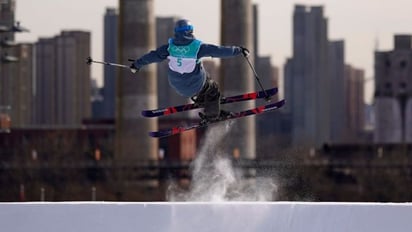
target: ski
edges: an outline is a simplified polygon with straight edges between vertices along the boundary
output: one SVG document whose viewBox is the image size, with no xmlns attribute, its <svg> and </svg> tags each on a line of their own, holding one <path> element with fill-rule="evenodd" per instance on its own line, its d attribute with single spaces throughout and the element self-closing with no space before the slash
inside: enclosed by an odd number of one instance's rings
<svg viewBox="0 0 412 232">
<path fill-rule="evenodd" d="M 200 123 L 200 122 L 195 124 L 184 126 L 178 126 L 168 129 L 167 129 L 156 131 L 149 132 L 149 136 L 157 138 L 161 138 L 177 134 L 186 131 L 199 128 L 207 127 L 208 125 L 229 120 L 240 118 L 252 115 L 255 115 L 272 111 L 277 109 L 281 107 L 285 104 L 285 100 L 280 100 L 280 101 L 273 103 L 257 107 L 256 108 L 243 111 L 239 112 L 233 113 L 227 117 L 226 118 L 206 123 Z"/>
<path fill-rule="evenodd" d="M 173 114 L 178 112 L 182 112 L 195 109 L 202 108 L 202 106 L 198 104 L 194 103 L 169 107 L 151 110 L 143 110 L 142 112 L 142 116 L 147 117 L 155 117 L 168 115 Z M 220 103 L 223 104 L 231 103 L 263 98 L 268 97 L 275 95 L 278 91 L 278 88 L 273 88 L 262 91 L 248 93 L 234 96 L 226 97 L 222 98 Z"/>
</svg>

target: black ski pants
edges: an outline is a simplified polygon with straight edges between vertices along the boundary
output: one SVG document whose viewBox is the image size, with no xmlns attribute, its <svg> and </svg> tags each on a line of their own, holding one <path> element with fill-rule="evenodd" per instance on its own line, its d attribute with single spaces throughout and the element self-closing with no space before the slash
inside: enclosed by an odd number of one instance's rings
<svg viewBox="0 0 412 232">
<path fill-rule="evenodd" d="M 208 76 L 204 85 L 202 89 L 197 95 L 195 99 L 195 102 L 204 106 L 204 115 L 209 119 L 216 119 L 219 117 L 220 113 L 220 102 L 221 96 L 220 91 L 218 85 L 213 79 Z"/>
</svg>

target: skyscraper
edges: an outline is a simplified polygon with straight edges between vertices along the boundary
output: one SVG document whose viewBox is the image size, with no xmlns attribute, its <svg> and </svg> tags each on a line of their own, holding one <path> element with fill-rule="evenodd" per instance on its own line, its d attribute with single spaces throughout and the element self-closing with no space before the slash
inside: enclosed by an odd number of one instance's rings
<svg viewBox="0 0 412 232">
<path fill-rule="evenodd" d="M 157 108 L 157 91 L 156 68 L 152 65 L 148 65 L 140 70 L 138 74 L 133 74 L 127 70 L 122 70 L 118 72 L 117 84 L 116 125 L 116 158 L 123 161 L 128 161 L 132 160 L 139 161 L 157 160 L 158 156 L 158 140 L 150 138 L 147 134 L 150 131 L 154 131 L 158 129 L 157 119 L 149 119 L 140 117 L 140 112 L 145 109 Z M 154 0 L 119 0 L 119 62 L 124 62 L 133 57 L 137 58 L 156 47 L 155 32 Z"/>
<path fill-rule="evenodd" d="M 258 4 L 253 4 L 253 11 L 252 15 L 253 21 L 253 36 L 254 34 L 253 43 L 253 54 L 252 54 L 254 58 L 255 66 L 257 66 L 259 53 L 259 11 Z"/>
<path fill-rule="evenodd" d="M 0 107 L 9 108 L 11 104 L 11 85 L 12 77 L 11 75 L 13 67 L 8 64 L 2 62 L 3 58 L 6 54 L 10 55 L 7 49 L 0 45 L 0 59 L 1 57 L 0 66 Z M 7 29 L 14 25 L 15 5 L 15 0 L 6 0 L 4 1 L 0 1 L 0 26 L 5 29 Z M 0 32 L 0 42 L 5 40 L 14 41 L 14 34 L 9 32 Z"/>
<path fill-rule="evenodd" d="M 32 124 L 34 115 L 34 92 L 33 83 L 34 79 L 33 70 L 33 44 L 19 44 L 13 48 L 13 53 L 19 58 L 19 62 L 14 63 L 9 65 L 13 65 L 13 79 L 11 89 L 13 96 L 11 100 L 11 113 L 12 123 L 13 127 L 24 127 Z"/>
<path fill-rule="evenodd" d="M 319 6 L 309 7 L 302 5 L 296 5 L 293 16 L 293 57 L 289 59 L 285 67 L 285 93 L 289 107 L 287 108 L 291 114 L 292 136 L 292 143 L 296 145 L 319 146 L 330 140 L 330 92 L 329 94 L 330 81 L 328 75 L 328 50 L 327 27 L 327 20 L 323 14 L 323 7 Z"/>
<path fill-rule="evenodd" d="M 1 1 L 0 2 L 0 26 L 5 27 L 3 28 L 8 28 L 12 27 L 15 23 L 15 0 L 3 0 Z M 14 41 L 14 34 L 11 32 L 3 32 L 0 34 L 2 39 L 6 38 L 6 36 L 9 40 Z"/>
<path fill-rule="evenodd" d="M 15 10 L 15 0 L 4 0 L 0 2 L 0 58 L 0 113 L 11 119 L 11 127 L 21 127 L 32 123 L 32 88 L 32 80 L 33 76 L 32 71 L 32 44 L 16 44 L 14 40 L 14 33 L 13 28 L 17 25 L 14 20 Z"/>
<path fill-rule="evenodd" d="M 390 51 L 379 51 L 375 52 L 375 96 L 376 124 L 374 137 L 374 141 L 378 143 L 412 143 L 412 137 L 412 106 L 412 35 L 395 35 L 394 40 L 394 50 Z"/>
<path fill-rule="evenodd" d="M 53 125 L 57 124 L 57 113 L 56 90 L 56 86 L 55 82 L 57 81 L 55 77 L 56 72 L 56 68 L 55 60 L 56 62 L 55 43 L 54 38 L 40 38 L 35 44 L 35 68 L 36 72 L 35 89 L 35 124 L 44 125 Z"/>
<path fill-rule="evenodd" d="M 340 143 L 344 142 L 345 134 L 345 129 L 347 125 L 347 117 L 343 117 L 346 108 L 345 104 L 350 102 L 345 102 L 345 94 L 346 85 L 344 72 L 345 68 L 344 44 L 345 45 L 343 40 L 339 40 L 337 41 L 330 41 L 328 49 L 329 54 L 328 59 L 328 68 L 329 72 L 330 84 L 329 91 L 331 100 L 330 103 L 330 115 L 331 121 L 330 130 L 330 142 L 335 143 Z"/>
<path fill-rule="evenodd" d="M 269 88 L 278 87 L 279 83 L 279 72 L 278 68 L 272 65 L 271 61 L 271 57 L 267 56 L 258 56 L 256 62 L 255 60 L 256 66 L 256 71 L 258 74 L 261 82 L 264 88 L 268 89 Z M 279 95 L 278 94 L 272 99 L 277 99 Z M 256 89 L 260 91 L 260 88 L 256 87 L 258 88 Z"/>
<path fill-rule="evenodd" d="M 253 49 L 253 9 L 251 0 L 221 0 L 221 43 L 227 45 L 231 44 L 245 47 L 250 49 L 253 55 Z M 250 92 L 254 90 L 254 80 L 252 71 L 242 56 L 230 59 L 221 59 L 221 83 L 223 94 L 227 96 Z M 242 119 L 236 120 L 236 124 L 226 137 L 229 141 L 225 141 L 230 152 L 240 153 L 240 157 L 252 159 L 256 157 L 256 128 L 254 116 Z M 252 108 L 255 106 L 254 101 L 248 101 L 240 105 L 245 108 Z M 250 62 L 254 63 L 253 56 L 249 56 Z M 229 106 L 225 109 L 233 110 Z"/>
<path fill-rule="evenodd" d="M 78 31 L 63 31 L 61 34 L 53 38 L 42 38 L 35 44 L 36 52 L 35 56 L 36 60 L 35 66 L 36 72 L 36 94 L 35 98 L 36 106 L 36 123 L 44 125 L 79 126 L 83 119 L 91 116 L 91 112 L 90 93 L 91 89 L 90 82 L 90 67 L 84 64 L 84 58 L 90 55 L 90 32 Z"/>
<path fill-rule="evenodd" d="M 268 56 L 258 56 L 256 62 L 256 70 L 259 76 L 261 82 L 264 88 L 268 89 L 269 88 L 278 87 L 279 75 L 279 69 L 271 64 L 271 58 Z M 256 117 L 257 129 L 257 134 L 258 138 L 263 138 L 268 137 L 271 135 L 276 134 L 280 132 L 279 127 L 281 123 L 278 116 L 282 113 L 280 110 L 267 114 L 260 115 Z M 272 96 L 272 100 L 276 102 L 279 98 L 279 94 L 274 95 L 276 96 Z M 255 88 L 260 91 L 260 86 Z"/>
<path fill-rule="evenodd" d="M 360 69 L 353 67 L 350 65 L 345 65 L 345 105 L 344 117 L 340 117 L 341 119 L 344 118 L 345 126 L 345 141 L 350 143 L 354 143 L 362 141 L 362 135 L 364 131 L 365 125 L 365 115 L 364 92 L 364 71 Z"/>
<path fill-rule="evenodd" d="M 118 26 L 118 11 L 114 8 L 107 8 L 104 17 L 104 60 L 108 62 L 116 62 L 117 60 Z M 103 68 L 104 73 L 103 94 L 103 103 L 104 113 L 102 116 L 106 118 L 115 118 L 115 104 L 116 92 L 115 94 L 116 86 L 116 73 L 118 69 L 105 65 Z"/>
</svg>

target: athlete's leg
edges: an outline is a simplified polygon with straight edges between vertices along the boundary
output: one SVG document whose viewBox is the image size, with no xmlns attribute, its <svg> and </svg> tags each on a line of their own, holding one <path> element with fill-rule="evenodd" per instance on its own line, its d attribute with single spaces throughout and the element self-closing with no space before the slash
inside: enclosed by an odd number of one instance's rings
<svg viewBox="0 0 412 232">
<path fill-rule="evenodd" d="M 206 115 L 207 119 L 214 120 L 218 118 L 220 113 L 220 100 L 221 96 L 218 85 L 213 79 L 208 78 L 209 86 L 209 87 L 205 95 L 204 114 Z"/>
<path fill-rule="evenodd" d="M 206 81 L 202 89 L 199 93 L 195 98 L 192 98 L 196 103 L 204 107 L 203 115 L 202 113 L 204 119 L 210 120 L 214 120 L 218 118 L 220 113 L 220 101 L 221 95 L 219 90 L 218 85 L 214 80 L 209 77 L 207 77 Z"/>
</svg>

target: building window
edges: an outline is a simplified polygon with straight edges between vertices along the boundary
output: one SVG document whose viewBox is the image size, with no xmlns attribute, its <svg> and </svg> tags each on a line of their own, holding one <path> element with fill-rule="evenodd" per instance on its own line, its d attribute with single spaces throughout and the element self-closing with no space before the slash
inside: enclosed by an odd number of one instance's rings
<svg viewBox="0 0 412 232">
<path fill-rule="evenodd" d="M 408 63 L 404 60 L 403 59 L 400 63 L 400 68 L 402 69 L 406 68 L 407 64 Z"/>
<path fill-rule="evenodd" d="M 399 85 L 401 89 L 406 89 L 407 85 L 406 82 L 401 82 Z"/>
<path fill-rule="evenodd" d="M 386 83 L 385 84 L 385 89 L 387 90 L 391 90 L 392 86 L 392 84 L 388 82 Z"/>
<path fill-rule="evenodd" d="M 386 60 L 385 65 L 388 69 L 391 65 L 391 64 L 390 60 Z"/>
</svg>

